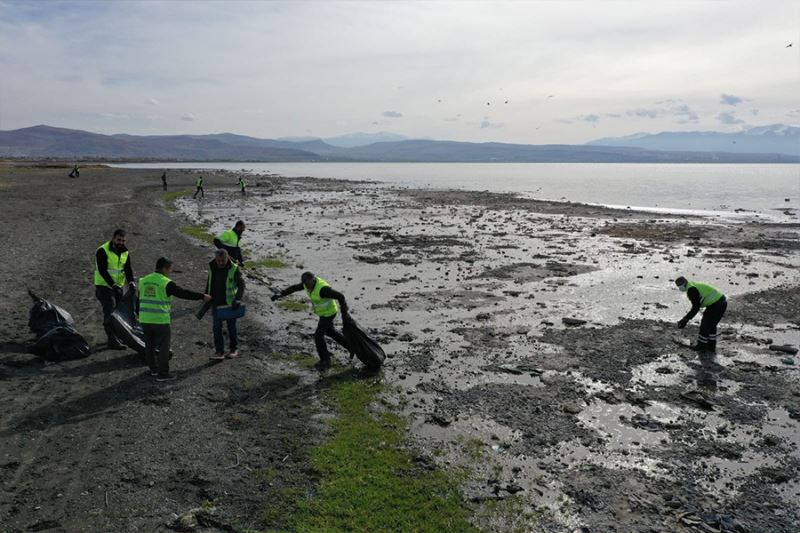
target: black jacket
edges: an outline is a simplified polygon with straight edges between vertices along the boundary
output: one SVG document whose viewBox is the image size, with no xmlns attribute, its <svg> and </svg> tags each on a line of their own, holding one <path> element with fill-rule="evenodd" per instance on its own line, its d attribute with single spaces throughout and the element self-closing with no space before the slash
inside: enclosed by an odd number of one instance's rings
<svg viewBox="0 0 800 533">
<path fill-rule="evenodd" d="M 343 314 L 348 312 L 348 306 L 344 295 L 328 286 L 325 286 L 320 291 L 320 296 L 324 298 L 336 299 Z M 305 290 L 303 283 L 298 283 L 283 290 L 280 294 L 281 297 L 297 292 Z"/>
<path fill-rule="evenodd" d="M 109 287 L 113 287 L 115 284 L 108 271 L 108 258 L 104 250 L 99 247 L 96 252 L 96 261 L 98 271 Z M 134 277 L 131 264 L 130 253 L 124 267 L 124 271 L 126 280 L 129 284 L 134 281 Z M 121 256 L 127 249 L 118 252 L 112 243 L 109 247 L 110 252 Z"/>
<path fill-rule="evenodd" d="M 226 283 L 229 269 L 234 266 L 230 260 L 224 267 L 218 267 L 215 260 L 210 261 L 209 265 L 210 279 L 207 285 L 206 292 L 212 296 L 212 302 L 214 306 L 227 305 L 227 290 Z M 237 269 L 234 275 L 234 279 L 237 289 L 235 300 L 241 300 L 244 294 L 245 287 L 245 283 L 240 269 Z"/>
</svg>

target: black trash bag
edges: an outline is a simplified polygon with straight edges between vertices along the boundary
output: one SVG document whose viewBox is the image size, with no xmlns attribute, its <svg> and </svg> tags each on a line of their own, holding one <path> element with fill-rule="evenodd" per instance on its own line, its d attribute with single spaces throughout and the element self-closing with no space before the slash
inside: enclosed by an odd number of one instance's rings
<svg viewBox="0 0 800 533">
<path fill-rule="evenodd" d="M 36 336 L 36 341 L 28 348 L 31 352 L 48 360 L 59 361 L 82 358 L 90 355 L 91 349 L 83 337 L 77 332 L 73 318 L 67 311 L 37 296 L 29 291 L 30 295 L 34 302 L 29 313 L 29 326 Z"/>
<path fill-rule="evenodd" d="M 109 319 L 109 323 L 114 332 L 115 336 L 126 346 L 132 349 L 144 357 L 145 354 L 145 340 L 142 328 L 135 315 L 135 307 L 136 291 L 129 289 L 116 306 Z"/>
<path fill-rule="evenodd" d="M 385 353 L 378 343 L 371 338 L 351 317 L 343 319 L 343 334 L 351 350 L 368 369 L 372 371 L 378 370 L 382 365 L 385 359 Z"/>
</svg>

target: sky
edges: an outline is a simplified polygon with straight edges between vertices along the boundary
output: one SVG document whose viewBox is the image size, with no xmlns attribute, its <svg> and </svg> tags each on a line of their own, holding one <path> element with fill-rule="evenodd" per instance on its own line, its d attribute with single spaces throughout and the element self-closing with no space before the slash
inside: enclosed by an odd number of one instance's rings
<svg viewBox="0 0 800 533">
<path fill-rule="evenodd" d="M 415 138 L 526 143 L 582 143 L 596 138 L 662 131 L 735 131 L 768 124 L 800 125 L 800 1 L 533 1 L 497 2 L 176 1 L 0 1 L 0 131 L 42 124 L 106 133 L 165 134 L 230 132 L 265 138 L 288 136 L 328 137 L 347 133 L 388 131 Z"/>
</svg>

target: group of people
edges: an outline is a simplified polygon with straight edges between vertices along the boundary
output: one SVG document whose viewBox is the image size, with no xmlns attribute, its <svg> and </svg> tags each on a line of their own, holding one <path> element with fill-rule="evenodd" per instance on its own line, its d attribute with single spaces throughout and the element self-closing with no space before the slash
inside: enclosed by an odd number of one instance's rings
<svg viewBox="0 0 800 533">
<path fill-rule="evenodd" d="M 204 180 L 203 176 L 199 176 L 196 178 L 195 185 L 196 188 L 192 198 L 196 199 L 197 195 L 200 194 L 201 198 L 204 198 Z M 246 195 L 246 191 L 247 183 L 243 176 L 239 176 L 238 181 L 238 185 L 240 189 L 242 195 Z M 162 182 L 165 191 L 166 189 L 166 172 L 162 176 Z"/>
<path fill-rule="evenodd" d="M 232 228 L 222 232 L 213 241 L 217 249 L 208 265 L 208 274 L 204 293 L 179 287 L 172 279 L 173 261 L 161 256 L 156 262 L 154 271 L 140 279 L 136 286 L 130 254 L 127 248 L 128 236 L 124 229 L 115 230 L 110 240 L 96 249 L 94 278 L 95 294 L 102 307 L 104 326 L 110 349 L 126 349 L 116 335 L 112 323 L 112 313 L 122 299 L 125 286 L 131 291 L 138 291 L 137 315 L 144 334 L 145 346 L 145 360 L 157 382 L 172 381 L 176 377 L 169 371 L 171 336 L 172 297 L 188 300 L 202 300 L 212 307 L 213 324 L 212 329 L 215 352 L 210 358 L 217 361 L 238 357 L 237 319 L 217 312 L 225 306 L 235 310 L 240 307 L 245 291 L 245 283 L 242 271 L 244 264 L 240 243 L 247 225 L 239 219 Z M 304 289 L 310 300 L 313 312 L 320 318 L 314 337 L 319 359 L 316 368 L 323 370 L 331 366 L 331 355 L 324 338 L 329 337 L 349 351 L 345 338 L 334 326 L 334 319 L 340 311 L 343 317 L 348 318 L 348 306 L 345 296 L 331 287 L 326 281 L 310 272 L 303 272 L 300 282 L 274 294 L 272 301 Z M 228 327 L 229 351 L 225 353 L 223 327 Z"/>
</svg>

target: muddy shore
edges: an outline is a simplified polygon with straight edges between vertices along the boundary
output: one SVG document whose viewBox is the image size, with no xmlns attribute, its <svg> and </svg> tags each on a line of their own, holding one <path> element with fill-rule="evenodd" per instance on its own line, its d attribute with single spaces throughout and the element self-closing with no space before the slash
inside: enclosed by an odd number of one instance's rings
<svg viewBox="0 0 800 533">
<path fill-rule="evenodd" d="M 315 474 L 308 461 L 308 450 L 323 437 L 325 412 L 318 400 L 321 377 L 271 355 L 276 352 L 312 353 L 313 320 L 306 313 L 280 309 L 268 302 L 269 286 L 296 283 L 302 271 L 310 268 L 348 296 L 354 317 L 373 332 L 390 355 L 381 377 L 389 390 L 375 407 L 404 413 L 410 420 L 409 445 L 427 468 L 466 472 L 461 490 L 481 531 L 760 531 L 795 533 L 800 520 L 800 377 L 795 356 L 769 347 L 800 344 L 800 229 L 797 225 L 642 213 L 481 193 L 395 189 L 355 182 L 251 176 L 247 198 L 234 189 L 235 172 L 206 173 L 206 200 L 177 199 L 178 214 L 164 212 L 158 172 L 86 168 L 78 180 L 67 180 L 62 169 L 0 169 L 6 259 L 0 265 L 10 296 L 2 300 L 0 468 L 4 474 L 0 521 L 7 530 L 151 531 L 163 527 L 169 516 L 214 500 L 218 523 L 236 530 L 282 528 L 265 518 L 264 508 L 286 488 L 313 490 Z M 49 366 L 24 352 L 29 288 L 70 310 L 93 345 L 103 343 L 99 309 L 91 288 L 91 254 L 117 224 L 129 229 L 134 269 L 142 275 L 162 252 L 178 261 L 177 283 L 200 289 L 211 248 L 180 233 L 182 217 L 215 233 L 241 217 L 249 223 L 243 246 L 255 259 L 279 257 L 287 267 L 257 272 L 265 282 L 248 284 L 250 315 L 242 328 L 246 358 L 209 366 L 210 327 L 185 314 L 175 320 L 175 367 L 181 379 L 169 388 L 155 386 L 131 353 L 100 351 L 84 360 Z M 674 323 L 689 307 L 669 281 L 680 274 L 715 283 L 731 298 L 716 360 L 703 362 L 676 342 Z M 193 173 L 170 172 L 171 188 L 191 187 Z M 710 371 L 717 387 L 698 386 L 703 371 Z M 346 353 L 334 351 L 341 364 L 348 364 Z M 697 334 L 697 318 L 685 334 Z"/>
</svg>

